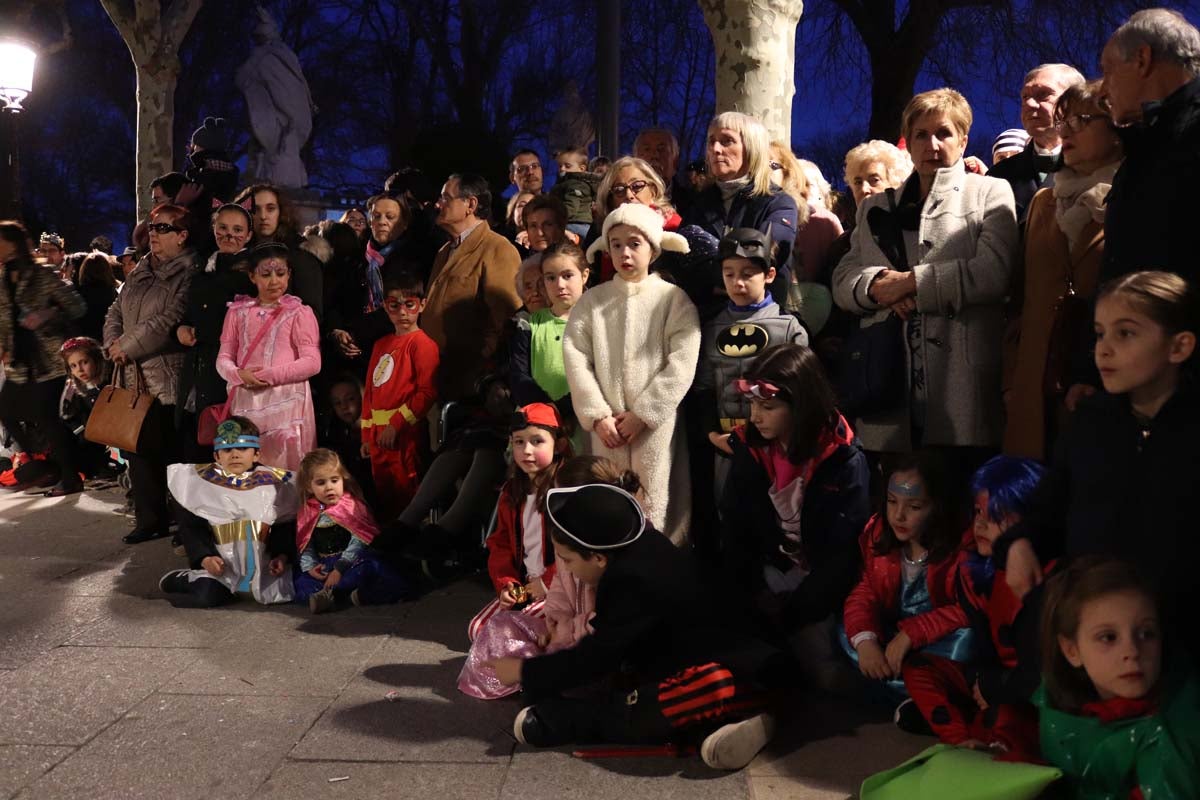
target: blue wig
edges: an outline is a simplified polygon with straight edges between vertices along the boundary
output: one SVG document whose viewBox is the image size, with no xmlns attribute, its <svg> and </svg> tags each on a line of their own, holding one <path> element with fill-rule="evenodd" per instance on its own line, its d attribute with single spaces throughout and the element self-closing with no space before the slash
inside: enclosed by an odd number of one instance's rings
<svg viewBox="0 0 1200 800">
<path fill-rule="evenodd" d="M 1011 513 L 1024 517 L 1029 509 L 1029 501 L 1046 471 L 1044 466 L 1032 459 L 1000 455 L 992 458 L 982 465 L 972 477 L 971 486 L 972 496 L 986 490 L 989 496 L 987 512 L 991 521 L 998 522 Z"/>
</svg>

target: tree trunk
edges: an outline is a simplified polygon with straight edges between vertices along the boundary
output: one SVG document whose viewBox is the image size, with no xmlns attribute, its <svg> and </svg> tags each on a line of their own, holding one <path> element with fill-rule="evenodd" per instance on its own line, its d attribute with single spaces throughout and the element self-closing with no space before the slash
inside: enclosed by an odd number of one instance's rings
<svg viewBox="0 0 1200 800">
<path fill-rule="evenodd" d="M 136 64 L 137 92 L 137 126 L 136 159 L 137 215 L 139 220 L 144 219 L 151 209 L 149 185 L 156 178 L 173 170 L 173 141 L 174 97 L 179 67 L 177 62 L 171 68 L 154 71 L 141 64 Z"/>
<path fill-rule="evenodd" d="M 794 92 L 795 33 L 803 8 L 803 0 L 698 0 L 713 38 L 716 57 L 716 108 L 718 112 L 734 110 L 753 115 L 763 121 L 773 139 L 789 143 Z"/>
<path fill-rule="evenodd" d="M 100 0 L 130 52 L 135 66 L 137 82 L 138 129 L 135 186 L 138 219 L 144 219 L 150 209 L 149 184 L 155 178 L 172 170 L 173 160 L 174 93 L 180 68 L 177 52 L 204 0 L 172 0 L 164 7 L 160 0 Z"/>
<path fill-rule="evenodd" d="M 900 127 L 903 110 L 913 96 L 917 76 L 926 56 L 925 51 L 914 51 L 890 49 L 882 53 L 872 53 L 870 66 L 872 79 L 871 112 L 868 127 L 868 139 L 880 139 L 895 143 L 901 135 Z"/>
</svg>

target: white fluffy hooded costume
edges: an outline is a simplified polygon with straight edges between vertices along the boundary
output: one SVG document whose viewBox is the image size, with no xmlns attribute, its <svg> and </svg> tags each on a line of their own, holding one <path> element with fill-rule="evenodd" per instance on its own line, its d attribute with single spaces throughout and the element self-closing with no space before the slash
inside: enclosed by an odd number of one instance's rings
<svg viewBox="0 0 1200 800">
<path fill-rule="evenodd" d="M 636 284 L 618 277 L 585 292 L 571 311 L 564 338 L 564 363 L 573 405 L 582 429 L 590 432 L 597 421 L 631 410 L 648 426 L 631 444 L 613 450 L 605 446 L 597 434 L 591 433 L 591 453 L 611 459 L 618 467 L 632 469 L 639 475 L 645 492 L 644 512 L 653 525 L 678 545 L 686 544 L 690 517 L 690 483 L 680 405 L 694 379 L 702 334 L 696 309 L 682 290 L 652 273 Z M 602 237 L 589 249 L 589 259 L 596 249 L 606 250 L 610 229 L 625 224 L 643 233 L 657 256 L 664 250 L 688 252 L 685 238 L 662 230 L 662 217 L 652 208 L 637 204 L 625 204 L 612 211 L 604 221 Z"/>
</svg>

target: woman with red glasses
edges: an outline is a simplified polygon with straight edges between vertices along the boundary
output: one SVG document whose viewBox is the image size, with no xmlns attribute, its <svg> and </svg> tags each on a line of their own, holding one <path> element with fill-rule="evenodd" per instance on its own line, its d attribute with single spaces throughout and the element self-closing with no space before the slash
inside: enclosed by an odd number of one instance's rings
<svg viewBox="0 0 1200 800">
<path fill-rule="evenodd" d="M 133 387 L 141 374 L 151 395 L 159 400 L 143 422 L 142 439 L 146 445 L 136 454 L 127 454 L 134 503 L 135 527 L 123 540 L 131 545 L 167 535 L 168 527 L 166 467 L 181 455 L 173 414 L 185 355 L 174 334 L 185 312 L 190 285 L 198 268 L 198 258 L 189 240 L 190 213 L 185 208 L 164 203 L 150 213 L 148 228 L 150 252 L 129 275 L 122 289 L 108 310 L 102 335 L 107 357 L 123 371 L 124 386 Z"/>
<path fill-rule="evenodd" d="M 228 384 L 229 414 L 248 418 L 260 428 L 260 464 L 297 471 L 304 455 L 316 447 L 316 424 L 308 379 L 320 372 L 321 363 L 318 322 L 312 309 L 295 296 L 287 293 L 291 272 L 288 247 L 268 242 L 250 251 L 251 279 L 258 291 L 256 299 L 240 295 L 227 309 L 216 368 Z"/>
</svg>

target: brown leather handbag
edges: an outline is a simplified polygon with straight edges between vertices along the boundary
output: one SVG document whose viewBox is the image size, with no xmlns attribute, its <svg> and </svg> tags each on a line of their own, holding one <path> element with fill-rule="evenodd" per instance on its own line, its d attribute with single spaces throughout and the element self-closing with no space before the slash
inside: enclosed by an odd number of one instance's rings
<svg viewBox="0 0 1200 800">
<path fill-rule="evenodd" d="M 138 452 L 139 440 L 145 420 L 155 400 L 149 391 L 140 366 L 135 363 L 135 382 L 132 390 L 123 386 L 125 370 L 118 367 L 114 376 L 114 383 L 102 389 L 95 402 L 85 427 L 84 436 L 86 440 L 134 453 Z"/>
</svg>

